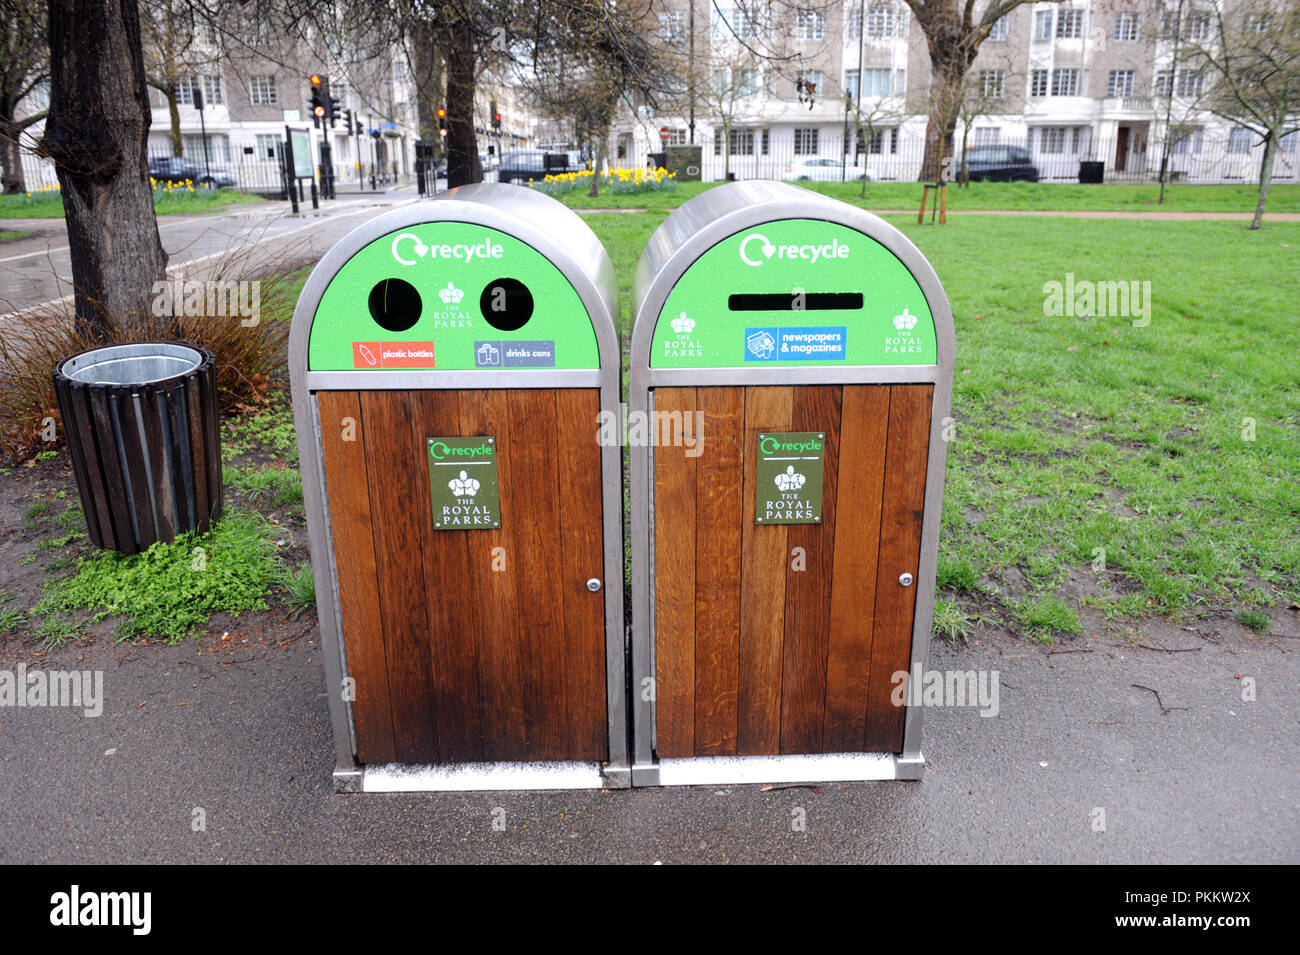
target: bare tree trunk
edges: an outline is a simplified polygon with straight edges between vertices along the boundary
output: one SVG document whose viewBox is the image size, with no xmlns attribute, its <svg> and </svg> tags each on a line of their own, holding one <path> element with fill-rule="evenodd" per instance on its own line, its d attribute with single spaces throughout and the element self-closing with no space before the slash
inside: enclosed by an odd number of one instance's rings
<svg viewBox="0 0 1300 955">
<path fill-rule="evenodd" d="M 1277 137 L 1271 129 L 1265 136 L 1265 149 L 1260 172 L 1258 201 L 1250 229 L 1255 230 L 1262 228 L 1262 220 L 1271 184 L 1274 163 L 1277 146 Z"/>
<path fill-rule="evenodd" d="M 471 23 L 463 21 L 453 27 L 446 49 L 448 134 L 446 140 L 448 163 L 448 187 L 452 188 L 482 181 L 482 171 L 474 125 L 474 106 L 478 60 L 474 47 L 474 39 Z"/>
<path fill-rule="evenodd" d="M 9 122 L 11 115 L 0 115 L 0 162 L 3 166 L 3 175 L 0 175 L 0 190 L 5 194 L 19 194 L 26 191 L 17 129 Z M 0 105 L 0 113 L 4 113 L 3 105 Z"/>
<path fill-rule="evenodd" d="M 147 168 L 146 146 L 150 120 L 136 0 L 49 0 L 51 83 L 49 116 L 40 150 L 54 161 L 62 189 L 75 298 L 75 321 L 79 332 L 106 341 L 116 327 L 151 322 L 154 283 L 165 280 L 167 258 L 160 241 Z"/>
<path fill-rule="evenodd" d="M 184 154 L 177 94 L 174 86 L 163 92 L 168 104 L 172 153 L 173 157 L 180 157 Z"/>
</svg>

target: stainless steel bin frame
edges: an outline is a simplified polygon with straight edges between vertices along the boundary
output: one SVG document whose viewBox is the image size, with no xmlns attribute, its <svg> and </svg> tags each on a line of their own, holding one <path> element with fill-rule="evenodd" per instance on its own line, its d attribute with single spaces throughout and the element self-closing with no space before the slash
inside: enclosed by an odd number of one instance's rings
<svg viewBox="0 0 1300 955">
<path fill-rule="evenodd" d="M 936 273 L 914 244 L 901 232 L 870 212 L 786 183 L 757 180 L 717 186 L 693 198 L 668 217 L 652 237 L 640 261 L 634 287 L 635 316 L 630 351 L 629 412 L 651 412 L 651 390 L 659 386 L 859 384 L 934 384 L 917 598 L 911 642 L 910 673 L 925 667 L 930 639 L 947 444 L 942 435 L 951 410 L 955 342 L 950 304 Z M 699 257 L 723 240 L 749 228 L 784 219 L 825 220 L 857 230 L 884 246 L 907 268 L 922 290 L 935 322 L 937 365 L 794 367 L 651 368 L 650 359 L 656 323 L 673 287 Z M 633 699 L 633 786 L 922 778 L 922 707 L 907 706 L 902 754 L 835 754 L 657 759 L 655 752 L 656 703 L 635 691 Z M 632 683 L 634 691 L 655 676 L 654 555 L 653 447 L 630 447 L 632 574 Z"/>
<path fill-rule="evenodd" d="M 322 451 L 317 392 L 331 390 L 599 388 L 601 409 L 620 413 L 621 349 L 615 321 L 619 313 L 618 286 L 607 252 L 579 216 L 551 198 L 524 188 L 499 183 L 465 187 L 380 215 L 349 233 L 326 253 L 310 275 L 296 304 L 289 343 L 289 366 L 302 479 L 335 751 L 334 779 L 336 792 L 449 790 L 623 788 L 630 785 L 624 619 L 621 447 L 601 447 L 603 534 L 605 661 L 609 758 L 608 763 L 461 763 L 376 774 L 368 780 L 365 766 L 358 764 L 351 706 L 340 693 L 347 666 Z M 411 226 L 439 221 L 461 222 L 489 227 L 514 237 L 547 257 L 574 287 L 593 324 L 599 356 L 600 370 L 509 370 L 323 371 L 308 368 L 308 348 L 314 316 L 327 287 L 352 256 L 375 240 Z"/>
</svg>

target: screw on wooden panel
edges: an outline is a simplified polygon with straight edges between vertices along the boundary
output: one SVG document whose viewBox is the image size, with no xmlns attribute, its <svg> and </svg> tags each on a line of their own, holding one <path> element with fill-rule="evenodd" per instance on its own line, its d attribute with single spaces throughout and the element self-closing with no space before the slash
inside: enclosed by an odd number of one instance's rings
<svg viewBox="0 0 1300 955">
<path fill-rule="evenodd" d="M 598 578 L 591 578 L 586 583 L 587 589 L 592 592 L 597 592 L 601 589 L 602 583 Z"/>
<path fill-rule="evenodd" d="M 913 575 L 909 573 L 902 573 L 899 578 L 899 583 L 904 587 L 912 586 L 913 581 Z"/>
</svg>

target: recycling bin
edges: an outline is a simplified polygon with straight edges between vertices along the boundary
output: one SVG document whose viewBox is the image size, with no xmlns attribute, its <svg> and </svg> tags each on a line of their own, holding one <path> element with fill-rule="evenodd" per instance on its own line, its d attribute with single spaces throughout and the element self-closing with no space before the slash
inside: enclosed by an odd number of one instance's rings
<svg viewBox="0 0 1300 955">
<path fill-rule="evenodd" d="M 1078 180 L 1080 184 L 1099 184 L 1103 183 L 1104 177 L 1104 164 L 1100 161 L 1080 161 L 1078 176 Z"/>
<path fill-rule="evenodd" d="M 934 270 L 902 232 L 860 209 L 781 182 L 749 181 L 715 187 L 681 205 L 651 237 L 636 272 L 629 401 L 632 586 L 633 786 L 917 778 L 922 774 L 921 713 L 897 688 L 899 675 L 925 666 L 930 632 L 955 342 L 950 307 Z"/>
<path fill-rule="evenodd" d="M 629 783 L 625 665 L 620 450 L 617 440 L 600 443 L 601 416 L 619 415 L 620 353 L 614 318 L 619 307 L 613 267 L 598 240 L 578 216 L 545 195 L 502 183 L 469 186 L 378 216 L 347 235 L 326 253 L 309 277 L 296 307 L 290 339 L 290 371 L 336 759 L 337 791 L 624 787 Z"/>
</svg>

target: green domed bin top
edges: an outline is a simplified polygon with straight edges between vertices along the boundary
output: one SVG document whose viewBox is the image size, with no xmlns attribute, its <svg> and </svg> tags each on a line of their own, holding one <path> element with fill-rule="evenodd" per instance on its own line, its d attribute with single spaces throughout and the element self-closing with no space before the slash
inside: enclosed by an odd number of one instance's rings
<svg viewBox="0 0 1300 955">
<path fill-rule="evenodd" d="M 485 371 L 600 370 L 603 350 L 596 328 L 614 336 L 605 281 L 613 271 L 597 242 L 591 250 L 572 226 L 590 232 L 577 216 L 545 196 L 512 186 L 469 187 L 381 215 L 344 238 L 321 262 L 311 279 L 325 283 L 310 317 L 306 359 L 308 372 Z M 295 322 L 309 320 L 306 314 L 295 314 Z"/>
</svg>

